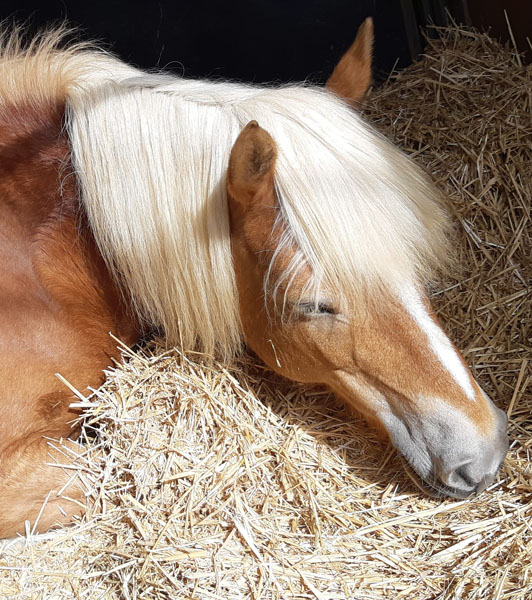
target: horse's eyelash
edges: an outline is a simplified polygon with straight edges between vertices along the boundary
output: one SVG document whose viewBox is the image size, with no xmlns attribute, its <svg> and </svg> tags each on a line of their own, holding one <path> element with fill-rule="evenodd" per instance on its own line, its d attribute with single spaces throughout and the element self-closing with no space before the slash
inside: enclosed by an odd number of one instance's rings
<svg viewBox="0 0 532 600">
<path fill-rule="evenodd" d="M 296 308 L 301 312 L 307 314 L 329 314 L 333 315 L 338 313 L 334 309 L 330 303 L 326 302 L 298 302 Z"/>
</svg>

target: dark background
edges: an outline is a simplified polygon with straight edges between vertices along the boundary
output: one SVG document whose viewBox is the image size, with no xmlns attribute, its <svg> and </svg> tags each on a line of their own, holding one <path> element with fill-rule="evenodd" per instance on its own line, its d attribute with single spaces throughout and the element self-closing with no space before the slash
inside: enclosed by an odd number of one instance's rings
<svg viewBox="0 0 532 600">
<path fill-rule="evenodd" d="M 154 2 L 127 2 L 122 0 L 90 1 L 79 2 L 50 0 L 42 4 L 23 0 L 5 0 L 0 4 L 3 17 L 13 16 L 19 21 L 29 20 L 32 29 L 67 18 L 71 24 L 81 26 L 85 38 L 101 40 L 124 60 L 144 68 L 161 67 L 191 77 L 218 77 L 258 82 L 312 79 L 323 83 L 337 60 L 353 41 L 358 27 L 367 16 L 374 16 L 379 41 L 375 49 L 375 62 L 378 72 L 389 73 L 398 57 L 400 66 L 408 65 L 410 58 L 402 16 L 401 3 L 396 0 L 380 2 L 369 0 L 241 0 L 218 2 L 211 0 L 162 0 Z"/>
<path fill-rule="evenodd" d="M 419 30 L 429 23 L 446 24 L 450 13 L 455 20 L 496 27 L 498 36 L 507 33 L 502 9 L 510 5 L 510 18 L 528 31 L 532 31 L 532 0 L 383 0 L 230 0 L 222 3 L 211 0 L 163 0 L 152 2 L 139 2 L 119 0 L 49 1 L 4 0 L 0 5 L 0 17 L 27 23 L 30 31 L 37 31 L 42 26 L 67 19 L 72 24 L 80 27 L 83 38 L 99 40 L 123 59 L 143 68 L 164 68 L 189 77 L 219 77 L 251 82 L 288 81 L 309 80 L 323 84 L 340 57 L 353 41 L 358 27 L 367 16 L 372 16 L 375 24 L 376 41 L 374 57 L 375 80 L 383 80 L 392 69 L 405 67 L 422 51 L 424 42 Z M 487 12 L 484 5 L 492 7 Z"/>
</svg>

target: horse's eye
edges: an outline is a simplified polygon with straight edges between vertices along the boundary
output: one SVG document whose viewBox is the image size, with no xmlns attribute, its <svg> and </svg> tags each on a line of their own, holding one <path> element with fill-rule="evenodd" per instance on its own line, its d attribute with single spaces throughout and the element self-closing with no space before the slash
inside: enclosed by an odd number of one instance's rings
<svg viewBox="0 0 532 600">
<path fill-rule="evenodd" d="M 329 314 L 333 315 L 337 313 L 336 312 L 332 306 L 331 304 L 321 302 L 319 303 L 318 303 L 316 312 L 320 314 Z"/>
<path fill-rule="evenodd" d="M 301 313 L 309 315 L 318 314 L 327 314 L 334 315 L 338 313 L 329 302 L 320 302 L 316 303 L 312 302 L 301 302 L 297 304 L 297 308 Z"/>
</svg>

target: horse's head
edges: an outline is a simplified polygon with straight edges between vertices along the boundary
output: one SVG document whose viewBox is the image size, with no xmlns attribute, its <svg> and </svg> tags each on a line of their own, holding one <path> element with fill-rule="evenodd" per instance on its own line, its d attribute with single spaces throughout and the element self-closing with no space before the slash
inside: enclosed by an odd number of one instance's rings
<svg viewBox="0 0 532 600">
<path fill-rule="evenodd" d="M 270 135 L 253 121 L 242 131 L 232 150 L 228 179 L 228 188 L 233 254 L 239 294 L 241 318 L 246 340 L 271 368 L 294 380 L 327 384 L 337 395 L 384 429 L 411 465 L 433 491 L 459 497 L 483 490 L 493 479 L 507 451 L 506 415 L 495 406 L 474 380 L 462 357 L 442 330 L 416 277 L 401 276 L 389 286 L 369 286 L 364 293 L 354 292 L 346 280 L 331 285 L 322 279 L 317 287 L 312 285 L 313 273 L 293 237 L 286 236 L 286 216 L 280 208 L 276 178 L 277 145 Z M 371 81 L 372 20 L 366 19 L 355 40 L 334 71 L 326 86 L 355 107 L 359 105 Z M 387 177 L 377 169 L 366 178 L 374 162 L 387 161 L 387 150 L 377 152 L 363 140 L 359 161 L 371 156 L 347 187 L 361 185 L 365 192 L 347 199 L 347 204 L 361 203 L 359 210 L 368 212 L 397 186 L 404 173 L 404 186 L 417 186 L 421 176 L 404 163 L 395 170 L 393 156 L 383 170 L 394 173 L 385 188 L 372 188 L 372 181 Z M 391 280 L 396 273 L 386 263 L 395 261 L 394 250 L 379 258 L 379 248 L 402 227 L 388 229 L 385 221 L 401 221 L 404 215 L 394 212 L 401 199 L 394 199 L 380 215 L 382 231 L 367 237 L 360 229 L 373 223 L 363 222 L 346 235 L 363 240 L 351 248 L 378 262 Z M 335 209 L 334 200 L 308 228 L 329 228 L 322 239 L 322 247 L 328 239 L 344 247 L 335 260 L 348 260 L 349 246 L 341 219 L 327 221 L 327 215 Z M 406 233 L 406 237 L 424 236 L 438 238 L 438 207 L 427 199 L 425 208 L 419 210 L 418 219 L 424 221 L 425 233 Z M 318 186 L 316 202 L 321 203 L 325 192 L 314 181 L 306 189 L 308 194 Z M 419 191 L 418 209 L 432 192 L 429 186 Z M 343 185 L 333 177 L 325 186 L 334 191 Z M 328 178 L 329 166 L 309 177 Z M 309 155 L 320 151 L 309 147 Z M 366 205 L 364 195 L 372 196 Z M 306 168 L 305 160 L 297 168 Z M 374 244 L 375 250 L 363 247 Z"/>
<path fill-rule="evenodd" d="M 247 343 L 275 370 L 295 380 L 324 383 L 364 414 L 380 423 L 420 475 L 437 489 L 459 496 L 479 490 L 491 481 L 506 451 L 505 417 L 482 392 L 431 313 L 421 288 L 426 265 L 444 255 L 444 217 L 431 186 L 421 171 L 330 92 L 302 86 L 270 88 L 127 75 L 126 81 L 82 86 L 69 98 L 69 134 L 74 165 L 91 228 L 107 264 L 135 301 L 140 318 L 163 329 L 169 342 L 232 356 L 240 347 L 242 328 Z M 370 80 L 371 20 L 367 22 L 329 80 L 329 87 L 352 104 L 359 103 Z M 256 118 L 244 129 L 232 147 L 227 181 L 231 236 L 229 245 L 226 195 L 222 183 L 231 146 L 242 126 Z M 146 147 L 150 147 L 149 168 L 138 169 L 147 160 Z"/>
<path fill-rule="evenodd" d="M 351 298 L 338 287 L 322 283 L 316 295 L 309 284 L 313 272 L 307 263 L 291 269 L 299 248 L 286 241 L 285 223 L 281 217 L 275 184 L 277 149 L 273 138 L 254 121 L 242 131 L 232 150 L 228 176 L 228 190 L 233 254 L 244 334 L 248 344 L 272 369 L 294 380 L 326 384 L 350 405 L 384 428 L 397 448 L 433 491 L 458 497 L 481 491 L 491 483 L 507 451 L 506 415 L 495 406 L 474 380 L 463 359 L 442 330 L 419 286 L 412 283 L 380 291 L 378 299 L 371 297 L 377 290 Z M 333 240 L 336 232 L 331 230 L 328 234 Z"/>
</svg>

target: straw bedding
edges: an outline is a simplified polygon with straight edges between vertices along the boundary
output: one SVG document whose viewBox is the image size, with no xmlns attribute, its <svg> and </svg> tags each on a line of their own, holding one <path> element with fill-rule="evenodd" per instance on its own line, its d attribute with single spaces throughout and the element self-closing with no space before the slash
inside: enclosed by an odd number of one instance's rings
<svg viewBox="0 0 532 600">
<path fill-rule="evenodd" d="M 425 167 L 446 192 L 457 224 L 456 246 L 463 271 L 436 284 L 433 300 L 442 320 L 486 390 L 509 412 L 512 446 L 498 482 L 480 496 L 463 501 L 432 499 L 420 492 L 397 453 L 360 420 L 347 412 L 324 390 L 304 388 L 275 377 L 249 356 L 231 368 L 206 364 L 200 357 L 164 351 L 156 342 L 135 355 L 125 350 L 125 364 L 109 372 L 107 384 L 81 403 L 87 410 L 87 452 L 77 461 L 94 508 L 79 525 L 43 536 L 6 543 L 0 556 L 0 598 L 26 598 L 341 599 L 399 598 L 417 599 L 532 598 L 532 448 L 531 331 L 532 68 L 522 66 L 515 53 L 483 35 L 454 28 L 440 32 L 424 58 L 373 92 L 367 103 L 367 117 Z"/>
</svg>

